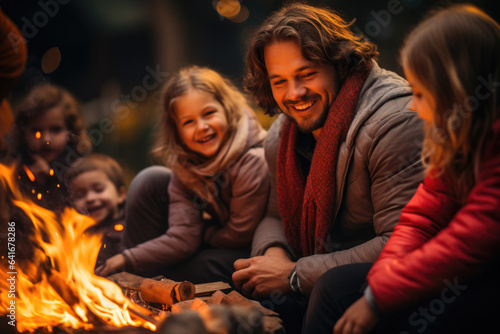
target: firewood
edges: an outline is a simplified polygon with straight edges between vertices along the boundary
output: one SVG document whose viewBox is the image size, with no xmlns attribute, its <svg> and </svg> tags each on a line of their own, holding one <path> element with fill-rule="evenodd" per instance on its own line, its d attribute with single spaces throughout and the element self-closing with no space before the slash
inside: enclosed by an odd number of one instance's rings
<svg viewBox="0 0 500 334">
<path fill-rule="evenodd" d="M 227 311 L 231 318 L 235 318 L 234 312 L 239 313 L 239 318 L 243 314 L 248 314 L 250 309 L 258 310 L 263 315 L 261 325 L 253 328 L 254 334 L 261 330 L 266 334 L 280 334 L 284 333 L 282 322 L 277 313 L 270 310 L 264 307 L 257 302 L 248 299 L 236 291 L 226 294 L 219 290 L 226 290 L 231 288 L 228 284 L 221 282 L 214 282 L 210 283 L 200 284 L 195 285 L 195 299 L 190 299 L 172 304 L 166 303 L 171 306 L 171 312 L 164 312 L 171 315 L 165 318 L 170 318 L 174 315 L 181 315 L 185 313 L 191 313 L 195 310 L 202 313 L 207 328 L 210 328 L 209 333 L 213 330 L 216 323 L 213 318 L 209 323 L 206 316 L 210 315 L 215 316 L 215 314 L 221 311 L 222 309 L 217 310 L 217 305 L 222 305 L 222 307 L 229 307 Z M 142 282 L 147 279 L 142 277 L 124 272 L 107 277 L 111 280 L 123 288 L 127 288 L 141 291 L 141 295 L 144 300 L 144 295 L 140 288 Z M 253 326 L 258 325 L 253 318 L 252 322 Z M 208 306 L 211 312 L 205 312 Z M 237 312 L 233 308 L 241 309 Z M 232 332 L 226 329 L 227 334 Z M 227 322 L 223 321 L 220 325 Z M 243 308 L 238 307 L 243 305 Z M 165 282 L 163 280 L 158 282 Z"/>
<path fill-rule="evenodd" d="M 67 281 L 62 274 L 46 265 L 42 265 L 43 269 L 47 275 L 47 280 L 52 288 L 53 288 L 65 303 L 69 306 L 73 316 L 82 320 L 86 320 L 76 313 L 75 308 L 77 304 L 81 307 L 84 307 L 86 314 L 87 318 L 87 322 L 92 324 L 96 326 L 101 326 L 106 324 L 104 320 L 91 311 L 87 306 L 82 303 L 80 298 L 77 292 Z"/>
<path fill-rule="evenodd" d="M 139 289 L 142 299 L 146 301 L 172 305 L 178 302 L 194 298 L 195 290 L 193 283 L 185 281 L 183 282 L 179 282 L 163 279 L 165 280 L 157 281 L 146 278 L 140 284 Z"/>
<path fill-rule="evenodd" d="M 277 316 L 279 315 L 275 312 L 260 305 L 260 303 L 248 299 L 236 291 L 233 291 L 228 294 L 222 299 L 221 304 L 229 305 L 252 306 L 256 307 L 261 311 L 263 315 L 272 316 Z"/>
<path fill-rule="evenodd" d="M 217 291 L 222 290 L 226 290 L 231 289 L 231 286 L 227 283 L 223 283 L 225 282 L 217 281 L 219 282 L 215 282 L 200 284 L 196 284 L 195 286 L 196 290 L 195 291 L 195 296 L 198 297 L 205 296 L 209 296 L 211 295 Z"/>
<path fill-rule="evenodd" d="M 282 320 L 277 316 L 264 316 L 263 319 L 262 328 L 263 326 L 263 332 L 267 334 L 281 334 L 286 333 L 282 324 Z"/>
<path fill-rule="evenodd" d="M 194 303 L 195 299 L 190 299 L 192 300 L 188 300 L 176 303 L 177 304 L 172 305 L 170 311 L 173 313 L 180 313 L 187 310 L 191 310 L 191 305 Z"/>
<path fill-rule="evenodd" d="M 194 311 L 188 311 L 190 310 L 177 314 L 173 314 L 166 319 L 159 329 L 158 333 L 165 334 L 208 334 L 200 314 Z"/>
<path fill-rule="evenodd" d="M 212 305 L 220 305 L 223 299 L 226 295 L 226 294 L 221 291 L 217 291 L 211 295 L 207 300 L 207 304 Z"/>
<path fill-rule="evenodd" d="M 126 308 L 131 314 L 132 315 L 136 317 L 149 322 L 156 326 L 157 329 L 160 323 L 161 323 L 162 317 L 155 316 L 155 315 L 145 308 L 139 305 L 132 302 L 128 302 Z"/>
<path fill-rule="evenodd" d="M 49 269 L 47 274 L 47 278 L 49 283 L 64 301 L 69 305 L 71 309 L 74 309 L 75 305 L 79 303 L 80 299 L 76 291 L 69 285 L 67 283 L 60 273 L 53 269 Z"/>
<path fill-rule="evenodd" d="M 140 276 L 135 275 L 127 272 L 120 272 L 118 273 L 117 273 L 107 277 L 107 279 L 115 283 L 121 287 L 134 288 L 139 288 L 140 284 L 145 278 Z"/>
</svg>

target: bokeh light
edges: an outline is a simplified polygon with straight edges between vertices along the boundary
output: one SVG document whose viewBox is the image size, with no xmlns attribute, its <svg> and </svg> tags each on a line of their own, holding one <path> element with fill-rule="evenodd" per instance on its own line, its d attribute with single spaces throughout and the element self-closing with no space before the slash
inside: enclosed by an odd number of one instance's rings
<svg viewBox="0 0 500 334">
<path fill-rule="evenodd" d="M 46 74 L 48 74 L 54 72 L 59 66 L 61 62 L 61 53 L 58 47 L 53 47 L 46 51 L 43 56 L 41 61 L 41 65 L 42 71 Z"/>
<path fill-rule="evenodd" d="M 217 12 L 222 16 L 226 18 L 231 18 L 236 17 L 239 13 L 241 9 L 241 7 L 240 3 L 236 0 L 219 0 L 216 7 L 217 8 Z"/>
</svg>

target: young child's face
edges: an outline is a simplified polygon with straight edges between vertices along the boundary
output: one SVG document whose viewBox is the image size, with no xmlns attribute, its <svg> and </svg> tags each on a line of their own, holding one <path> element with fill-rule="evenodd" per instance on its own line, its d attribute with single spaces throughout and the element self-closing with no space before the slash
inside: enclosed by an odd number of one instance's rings
<svg viewBox="0 0 500 334">
<path fill-rule="evenodd" d="M 404 72 L 406 77 L 412 88 L 413 92 L 413 97 L 412 101 L 410 105 L 410 110 L 416 111 L 419 117 L 427 123 L 432 124 L 434 117 L 434 113 L 436 108 L 436 104 L 434 96 L 427 90 L 425 85 L 421 83 L 409 68 L 404 67 Z"/>
<path fill-rule="evenodd" d="M 93 218 L 99 223 L 110 218 L 118 218 L 119 212 L 119 205 L 124 202 L 126 195 L 125 189 L 117 189 L 104 172 L 99 170 L 94 170 L 82 173 L 74 178 L 69 185 L 69 190 L 72 195 L 73 205 L 78 212 Z"/>
<path fill-rule="evenodd" d="M 180 138 L 189 149 L 202 155 L 209 158 L 217 154 L 224 141 L 228 125 L 223 106 L 209 93 L 201 90 L 194 89 L 190 89 L 187 93 L 177 98 L 175 103 L 176 123 Z"/>
<path fill-rule="evenodd" d="M 47 111 L 40 116 L 29 122 L 24 134 L 27 145 L 32 154 L 38 155 L 50 163 L 57 159 L 63 152 L 69 140 L 69 134 L 65 122 L 63 111 L 61 107 L 55 107 Z"/>
</svg>

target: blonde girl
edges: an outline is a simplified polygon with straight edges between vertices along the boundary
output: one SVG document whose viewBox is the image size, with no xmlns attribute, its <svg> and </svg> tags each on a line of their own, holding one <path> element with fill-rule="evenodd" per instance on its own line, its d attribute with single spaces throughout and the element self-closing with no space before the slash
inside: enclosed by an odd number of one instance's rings
<svg viewBox="0 0 500 334">
<path fill-rule="evenodd" d="M 262 145 L 266 134 L 243 96 L 231 83 L 216 72 L 208 68 L 192 66 L 184 69 L 173 75 L 164 88 L 162 104 L 163 109 L 157 143 L 153 151 L 168 167 L 153 166 L 139 173 L 130 185 L 126 207 L 126 220 L 125 251 L 107 261 L 105 265 L 96 270 L 102 276 L 123 268 L 144 275 L 163 274 L 172 279 L 188 279 L 195 282 L 206 282 L 216 280 L 230 281 L 234 261 L 243 255 L 248 256 L 253 234 L 265 211 L 269 188 L 268 172 Z"/>
<path fill-rule="evenodd" d="M 314 333 L 351 333 L 379 332 L 384 333 L 483 333 L 499 327 L 497 318 L 499 310 L 500 290 L 498 283 L 500 267 L 500 96 L 500 25 L 475 6 L 457 5 L 439 11 L 423 22 L 409 35 L 401 52 L 402 63 L 406 77 L 413 89 L 413 100 L 411 106 L 425 122 L 425 143 L 422 154 L 423 161 L 427 165 L 426 178 L 403 211 L 399 222 L 379 258 L 375 264 L 359 264 L 338 269 L 347 275 L 357 271 L 357 278 L 346 282 L 332 282 L 329 271 L 319 281 L 311 298 L 319 300 L 319 308 L 308 310 L 305 333 Z M 367 272 L 365 289 L 362 298 L 358 292 Z M 354 301 L 342 316 L 343 309 Z"/>
</svg>

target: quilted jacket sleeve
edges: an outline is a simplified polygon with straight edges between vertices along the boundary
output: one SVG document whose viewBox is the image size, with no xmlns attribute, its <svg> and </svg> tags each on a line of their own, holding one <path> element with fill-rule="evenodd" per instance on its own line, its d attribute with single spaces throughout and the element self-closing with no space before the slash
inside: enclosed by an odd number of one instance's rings
<svg viewBox="0 0 500 334">
<path fill-rule="evenodd" d="M 125 254 L 130 261 L 135 270 L 142 271 L 150 270 L 162 266 L 167 266 L 181 261 L 193 255 L 199 249 L 202 239 L 202 233 L 204 224 L 201 211 L 195 208 L 192 195 L 179 180 L 174 173 L 168 188 L 170 201 L 169 206 L 169 220 L 168 228 L 164 234 L 124 251 Z"/>
<path fill-rule="evenodd" d="M 442 291 L 450 284 L 463 283 L 466 279 L 482 270 L 495 258 L 499 258 L 500 232 L 500 159 L 499 148 L 500 142 L 498 134 L 485 151 L 479 173 L 479 179 L 469 195 L 465 204 L 461 207 L 454 199 L 449 188 L 443 180 L 427 177 L 407 206 L 403 210 L 400 221 L 379 258 L 368 275 L 368 281 L 375 297 L 378 308 L 383 312 L 395 310 L 402 306 L 411 304 Z M 500 131 L 500 122 L 496 122 L 497 135 Z"/>
<path fill-rule="evenodd" d="M 422 166 L 420 162 L 421 140 L 421 123 L 414 112 L 405 111 L 396 113 L 379 121 L 380 126 L 372 127 L 377 131 L 372 134 L 373 139 L 365 157 L 357 160 L 366 162 L 366 171 L 357 168 L 350 171 L 351 175 L 368 174 L 371 183 L 369 189 L 370 193 L 364 192 L 364 182 L 347 184 L 344 192 L 343 205 L 352 211 L 367 212 L 371 210 L 361 206 L 357 203 L 365 196 L 370 196 L 373 213 L 372 220 L 374 236 L 363 240 L 360 236 L 362 232 L 352 228 L 356 235 L 350 245 L 344 245 L 344 249 L 325 254 L 318 254 L 299 259 L 297 263 L 297 273 L 301 283 L 302 291 L 309 294 L 318 278 L 331 268 L 352 263 L 375 262 L 383 249 L 400 217 L 401 211 L 410 200 L 423 179 Z M 346 224 L 347 219 L 343 218 L 337 223 L 342 226 Z M 354 225 L 358 223 L 355 219 L 351 219 L 349 223 Z"/>
<path fill-rule="evenodd" d="M 266 208 L 269 194 L 269 186 L 270 182 L 268 170 L 264 157 L 264 149 L 260 147 L 252 149 L 243 156 L 238 164 L 231 170 L 232 178 L 232 196 L 229 205 L 229 218 L 225 226 L 206 232 L 206 242 L 214 247 L 225 248 L 237 248 L 250 245 L 256 228 L 263 216 Z"/>
</svg>

